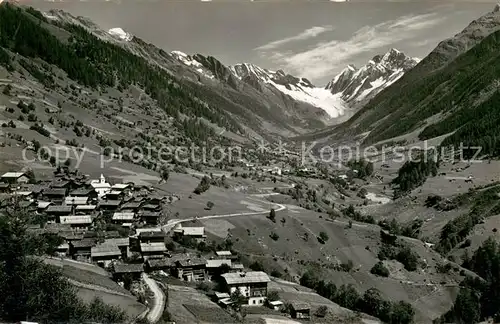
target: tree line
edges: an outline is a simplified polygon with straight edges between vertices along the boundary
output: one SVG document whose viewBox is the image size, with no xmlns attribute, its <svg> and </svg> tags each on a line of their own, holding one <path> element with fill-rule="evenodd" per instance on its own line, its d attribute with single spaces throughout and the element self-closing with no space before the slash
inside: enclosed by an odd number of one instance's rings
<svg viewBox="0 0 500 324">
<path fill-rule="evenodd" d="M 500 321 L 500 247 L 494 238 L 489 237 L 482 245 L 470 258 L 466 258 L 463 263 L 464 267 L 476 273 L 479 277 L 467 277 L 460 283 L 460 291 L 451 309 L 440 318 L 435 321 L 436 324 L 452 322 L 457 323 L 476 323 L 491 318 L 496 322 Z"/>
<path fill-rule="evenodd" d="M 424 183 L 429 176 L 436 176 L 438 171 L 438 161 L 430 156 L 424 159 L 423 155 L 416 161 L 406 161 L 398 171 L 398 176 L 391 183 L 395 185 L 394 194 L 395 199 L 407 194 Z"/>
<path fill-rule="evenodd" d="M 405 301 L 393 302 L 382 299 L 380 291 L 375 288 L 370 288 L 361 296 L 352 284 L 337 286 L 333 283 L 320 280 L 316 271 L 309 270 L 303 274 L 300 280 L 300 284 L 304 286 L 315 290 L 320 295 L 327 298 L 343 307 L 356 311 L 363 312 L 378 318 L 386 323 L 395 324 L 408 324 L 413 322 L 415 311 L 411 305 Z"/>
<path fill-rule="evenodd" d="M 231 116 L 216 105 L 209 105 L 195 96 L 191 88 L 181 84 L 171 75 L 160 67 L 152 65 L 146 60 L 117 45 L 99 39 L 83 27 L 56 21 L 48 22 L 37 14 L 32 15 L 38 11 L 30 9 L 28 13 L 22 9 L 7 3 L 0 7 L 0 63 L 6 66 L 11 65 L 11 60 L 5 48 L 27 58 L 39 58 L 64 70 L 69 78 L 83 85 L 96 89 L 110 87 L 126 88 L 131 85 L 141 86 L 159 105 L 169 116 L 178 117 L 181 112 L 191 119 L 198 118 L 204 118 L 213 123 L 235 132 L 242 133 L 241 129 Z M 48 24 L 52 24 L 70 33 L 70 37 L 65 41 L 54 35 L 46 28 Z M 27 68 L 40 80 L 47 84 L 51 82 L 49 77 L 44 77 L 42 71 L 34 72 L 35 66 L 23 61 L 23 66 Z M 204 136 L 205 139 L 214 134 L 197 132 L 193 133 L 195 126 L 206 130 L 205 126 L 198 124 L 192 126 L 190 136 Z"/>
</svg>

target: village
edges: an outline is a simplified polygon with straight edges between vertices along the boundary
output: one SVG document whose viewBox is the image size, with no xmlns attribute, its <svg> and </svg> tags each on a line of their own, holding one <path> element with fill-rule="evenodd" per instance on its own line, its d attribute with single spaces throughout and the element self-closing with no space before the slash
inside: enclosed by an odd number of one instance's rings
<svg viewBox="0 0 500 324">
<path fill-rule="evenodd" d="M 263 271 L 248 271 L 239 260 L 238 255 L 222 244 L 207 241 L 204 227 L 187 225 L 179 223 L 172 227 L 165 225 L 165 207 L 178 199 L 176 195 L 164 196 L 158 195 L 152 187 L 138 186 L 133 183 L 109 183 L 103 174 L 97 179 L 92 179 L 75 171 L 58 168 L 52 180 L 33 181 L 29 172 L 7 172 L 0 176 L 0 196 L 8 203 L 0 208 L 12 207 L 21 211 L 30 217 L 30 233 L 41 235 L 56 235 L 63 241 L 56 249 L 52 257 L 96 265 L 109 272 L 111 278 L 123 287 L 131 290 L 135 283 L 151 284 L 148 274 L 155 277 L 161 276 L 196 285 L 209 282 L 216 288 L 209 295 L 210 299 L 230 313 L 241 312 L 241 306 L 265 306 L 277 312 L 283 310 L 284 303 L 275 296 L 268 300 L 270 276 Z M 310 308 L 303 304 L 287 305 L 290 316 L 294 318 L 307 319 L 310 315 Z M 282 170 L 265 169 L 269 174 L 280 175 Z M 184 249 L 175 248 L 175 242 Z M 158 287 L 153 286 L 149 289 L 153 291 Z"/>
</svg>

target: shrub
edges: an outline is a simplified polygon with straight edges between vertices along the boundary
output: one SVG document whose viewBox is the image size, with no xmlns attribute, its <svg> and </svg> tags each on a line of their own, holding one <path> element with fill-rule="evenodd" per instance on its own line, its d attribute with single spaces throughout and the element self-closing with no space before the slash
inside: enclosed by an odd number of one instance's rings
<svg viewBox="0 0 500 324">
<path fill-rule="evenodd" d="M 212 287 L 211 282 L 202 281 L 196 285 L 196 287 L 199 291 L 200 290 L 207 292 L 214 288 Z"/>
<path fill-rule="evenodd" d="M 322 230 L 319 234 L 319 238 L 324 244 L 327 240 L 328 242 L 329 237 L 327 233 L 323 231 Z"/>
<path fill-rule="evenodd" d="M 418 264 L 418 255 L 408 247 L 403 247 L 396 256 L 396 260 L 402 263 L 403 264 L 405 269 L 409 271 L 413 271 L 417 270 Z"/>
<path fill-rule="evenodd" d="M 274 290 L 270 290 L 269 292 L 268 290 L 267 299 L 269 301 L 278 301 L 280 298 L 278 291 Z"/>
<path fill-rule="evenodd" d="M 321 317 L 322 318 L 326 316 L 328 311 L 328 310 L 327 306 L 323 305 L 321 306 L 316 310 L 315 314 L 317 317 Z"/>
<path fill-rule="evenodd" d="M 210 187 L 210 179 L 206 176 L 204 176 L 201 180 L 198 186 L 195 188 L 194 193 L 199 195 L 202 193 L 207 191 Z"/>
<path fill-rule="evenodd" d="M 31 126 L 30 129 L 33 130 L 37 131 L 37 132 L 46 137 L 50 137 L 50 132 L 46 129 L 40 124 L 35 124 Z"/>
<path fill-rule="evenodd" d="M 2 93 L 5 95 L 10 96 L 11 94 L 12 86 L 9 84 L 7 84 L 4 88 Z"/>
<path fill-rule="evenodd" d="M 270 237 L 272 239 L 275 241 L 277 241 L 279 239 L 279 235 L 276 233 L 275 232 L 271 232 Z"/>
<path fill-rule="evenodd" d="M 37 120 L 37 116 L 35 114 L 31 113 L 27 116 L 29 117 L 27 118 L 29 122 L 36 122 Z"/>
<path fill-rule="evenodd" d="M 370 272 L 375 275 L 383 277 L 388 277 L 389 275 L 390 274 L 388 269 L 384 266 L 382 262 L 378 262 L 371 268 Z"/>
<path fill-rule="evenodd" d="M 277 278 L 281 278 L 283 276 L 282 273 L 275 269 L 273 269 L 270 274 L 272 274 L 270 275 Z"/>
<path fill-rule="evenodd" d="M 275 223 L 276 221 L 276 214 L 275 209 L 271 209 L 268 217 L 271 221 Z"/>
<path fill-rule="evenodd" d="M 253 263 L 249 265 L 249 268 L 254 271 L 265 271 L 264 268 L 263 264 L 259 261 L 254 261 Z"/>
</svg>

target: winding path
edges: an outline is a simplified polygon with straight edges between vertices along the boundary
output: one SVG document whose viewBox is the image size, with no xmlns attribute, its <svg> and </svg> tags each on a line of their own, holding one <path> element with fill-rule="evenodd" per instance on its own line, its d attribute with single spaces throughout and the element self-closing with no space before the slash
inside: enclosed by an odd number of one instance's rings
<svg viewBox="0 0 500 324">
<path fill-rule="evenodd" d="M 142 273 L 142 278 L 154 295 L 154 302 L 153 306 L 147 315 L 148 322 L 155 323 L 160 319 L 161 315 L 162 316 L 165 305 L 166 299 L 165 295 L 158 285 L 155 280 L 151 279 L 146 273 Z"/>
<path fill-rule="evenodd" d="M 270 211 L 260 211 L 258 212 L 246 212 L 227 214 L 212 215 L 206 216 L 196 217 L 185 219 L 175 219 L 169 220 L 166 224 L 161 227 L 164 232 L 168 232 L 176 225 L 185 222 L 197 220 L 201 220 L 221 218 L 225 218 L 245 216 L 264 215 L 268 214 Z M 285 210 L 286 206 L 282 204 L 272 203 L 278 207 L 275 211 L 277 212 Z M 275 193 L 270 193 L 268 194 L 261 194 L 251 195 L 254 196 L 261 197 L 273 195 Z M 269 201 L 265 201 L 257 199 L 253 199 L 263 203 L 269 203 Z"/>
</svg>

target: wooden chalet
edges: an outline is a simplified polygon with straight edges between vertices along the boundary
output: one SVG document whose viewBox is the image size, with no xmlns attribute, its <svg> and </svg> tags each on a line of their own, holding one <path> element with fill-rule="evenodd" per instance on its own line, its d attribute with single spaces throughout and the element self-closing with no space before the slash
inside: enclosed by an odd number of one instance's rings
<svg viewBox="0 0 500 324">
<path fill-rule="evenodd" d="M 145 231 L 139 233 L 138 238 L 141 243 L 163 243 L 164 245 L 166 234 L 162 231 Z"/>
<path fill-rule="evenodd" d="M 69 216 L 59 216 L 59 221 L 61 224 L 65 224 L 69 225 L 73 228 L 77 228 L 82 229 L 88 228 L 92 223 L 93 219 L 91 215 L 71 215 Z"/>
<path fill-rule="evenodd" d="M 29 179 L 25 173 L 21 172 L 5 172 L 0 178 L 0 182 L 11 184 L 21 184 L 28 183 Z"/>
<path fill-rule="evenodd" d="M 121 258 L 122 253 L 118 246 L 112 242 L 104 242 L 104 243 L 91 247 L 91 261 L 99 264 L 105 267 L 109 265 L 111 261 Z"/>
<path fill-rule="evenodd" d="M 152 243 L 140 243 L 140 252 L 144 260 L 150 259 L 153 258 L 164 258 L 166 254 L 167 250 L 165 245 L 162 241 L 162 243 L 158 242 L 154 242 Z"/>
<path fill-rule="evenodd" d="M 161 258 L 163 259 L 148 259 L 146 262 L 146 269 L 148 272 L 155 271 L 164 270 L 162 271 L 167 271 L 173 268 L 175 264 L 170 260 L 165 258 Z"/>
<path fill-rule="evenodd" d="M 201 242 L 205 241 L 206 237 L 204 230 L 204 227 L 188 227 L 178 226 L 178 227 L 174 229 L 174 235 L 178 237 L 179 238 L 186 236 L 191 238 L 197 241 L 197 242 Z"/>
<path fill-rule="evenodd" d="M 125 197 L 125 193 L 122 191 L 116 190 L 112 190 L 105 194 L 105 199 L 110 200 L 119 200 L 121 203 Z"/>
<path fill-rule="evenodd" d="M 69 243 L 70 251 L 70 255 L 71 255 L 73 259 L 78 260 L 89 261 L 91 257 L 91 249 L 92 247 L 97 245 L 97 240 L 92 238 L 84 238 L 84 239 L 77 241 L 71 242 Z"/>
<path fill-rule="evenodd" d="M 175 268 L 176 275 L 179 279 L 191 282 L 192 281 L 204 281 L 206 278 L 206 260 L 202 258 L 187 258 L 185 259 L 181 259 L 176 262 L 176 270 Z"/>
<path fill-rule="evenodd" d="M 76 206 L 83 205 L 87 205 L 89 201 L 89 198 L 86 196 L 67 196 L 69 197 L 65 197 L 65 201 L 64 203 L 65 205 Z"/>
<path fill-rule="evenodd" d="M 138 201 L 130 201 L 125 203 L 124 203 L 121 208 L 121 211 L 124 212 L 132 212 L 136 213 L 140 208 L 142 204 L 142 202 Z"/>
<path fill-rule="evenodd" d="M 267 294 L 268 283 L 270 279 L 266 273 L 261 271 L 253 271 L 249 272 L 235 272 L 222 274 L 225 283 L 226 291 L 231 294 L 238 290 L 239 290 L 246 300 L 247 305 L 258 306 L 262 306 L 266 300 Z"/>
<path fill-rule="evenodd" d="M 119 200 L 100 200 L 97 208 L 100 210 L 107 211 L 114 211 L 118 210 L 121 204 L 121 201 Z"/>
<path fill-rule="evenodd" d="M 70 192 L 70 196 L 77 197 L 88 197 L 90 201 L 95 200 L 99 197 L 97 197 L 97 193 L 94 188 L 90 187 L 86 188 L 79 188 L 74 190 Z"/>
<path fill-rule="evenodd" d="M 130 245 L 130 240 L 128 237 L 122 238 L 117 237 L 119 238 L 107 238 L 104 243 L 108 243 L 113 244 L 117 246 L 121 252 L 121 255 L 122 259 L 127 259 L 130 253 L 129 249 Z"/>
<path fill-rule="evenodd" d="M 49 189 L 44 189 L 42 192 L 42 196 L 45 201 L 50 201 L 55 203 L 59 203 L 59 204 L 63 202 L 67 194 L 67 189 L 63 188 L 47 188 Z"/>
<path fill-rule="evenodd" d="M 113 279 L 117 281 L 123 281 L 123 277 L 126 275 L 130 275 L 133 279 L 138 280 L 140 279 L 142 274 L 144 271 L 144 266 L 141 262 L 141 264 L 131 264 L 115 263 L 113 266 L 113 272 L 112 270 Z"/>
<path fill-rule="evenodd" d="M 46 214 L 50 216 L 57 217 L 55 218 L 62 216 L 67 216 L 72 214 L 72 206 L 67 206 L 50 204 L 45 210 Z"/>
<path fill-rule="evenodd" d="M 292 318 L 305 320 L 310 319 L 311 315 L 310 316 L 311 311 L 311 307 L 308 303 L 293 301 L 290 304 L 290 311 Z"/>
<path fill-rule="evenodd" d="M 116 224 L 133 223 L 135 219 L 135 214 L 132 212 L 115 212 L 112 217 L 112 222 Z"/>
<path fill-rule="evenodd" d="M 160 213 L 162 212 L 150 211 L 142 211 L 138 213 L 138 218 L 145 223 L 151 225 L 157 225 L 160 218 L 162 214 Z"/>
<path fill-rule="evenodd" d="M 86 214 L 91 213 L 95 211 L 97 207 L 97 205 L 76 205 L 75 207 L 74 205 L 75 214 L 82 214 L 80 213 Z"/>
<path fill-rule="evenodd" d="M 219 276 L 226 272 L 230 272 L 232 265 L 232 261 L 228 259 L 213 259 L 211 260 L 207 260 L 206 263 L 206 273 L 208 278 L 210 279 L 214 277 Z"/>
</svg>

